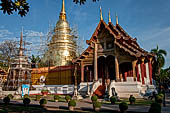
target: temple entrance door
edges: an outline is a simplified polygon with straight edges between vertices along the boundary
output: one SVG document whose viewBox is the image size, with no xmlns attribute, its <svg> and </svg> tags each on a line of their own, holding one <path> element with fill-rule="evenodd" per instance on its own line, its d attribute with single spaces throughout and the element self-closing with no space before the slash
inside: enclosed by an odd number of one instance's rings
<svg viewBox="0 0 170 113">
<path fill-rule="evenodd" d="M 123 81 L 127 81 L 127 77 L 133 77 L 132 67 L 132 63 L 130 62 L 123 62 L 125 63 L 121 63 L 119 66 L 120 72 L 121 75 L 122 73 L 122 76 L 123 78 L 122 77 Z"/>
<path fill-rule="evenodd" d="M 105 57 L 104 56 L 100 56 L 98 59 L 98 78 L 101 79 L 102 79 L 102 85 L 105 85 Z"/>
<path fill-rule="evenodd" d="M 109 55 L 108 57 L 107 55 L 106 62 L 107 66 L 106 64 L 107 67 L 107 79 L 114 80 L 116 79 L 115 72 L 115 57 L 111 55 Z"/>
</svg>

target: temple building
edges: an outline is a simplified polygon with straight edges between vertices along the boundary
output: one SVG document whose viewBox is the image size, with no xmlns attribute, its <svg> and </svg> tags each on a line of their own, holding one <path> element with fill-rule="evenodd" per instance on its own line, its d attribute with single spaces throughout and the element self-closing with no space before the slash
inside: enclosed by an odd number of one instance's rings
<svg viewBox="0 0 170 113">
<path fill-rule="evenodd" d="M 107 24 L 103 19 L 102 15 L 102 11 L 100 8 L 100 20 L 98 25 L 91 38 L 85 42 L 89 45 L 83 53 L 80 56 L 76 58 L 76 44 L 74 40 L 74 37 L 70 34 L 71 30 L 68 23 L 66 19 L 65 5 L 63 0 L 62 4 L 62 8 L 59 19 L 54 30 L 55 32 L 48 46 L 49 47 L 48 54 L 50 63 L 49 67 L 39 68 L 33 69 L 32 74 L 32 84 L 34 88 L 39 89 L 39 87 L 47 87 L 52 93 L 67 94 L 72 94 L 73 92 L 74 84 L 78 84 L 80 86 L 78 90 L 79 94 L 84 95 L 91 95 L 95 94 L 102 98 L 107 91 L 109 96 L 116 95 L 116 94 L 120 97 L 128 97 L 133 94 L 136 97 L 141 97 L 145 94 L 147 90 L 154 90 L 154 87 L 152 77 L 152 65 L 154 61 L 154 55 L 146 51 L 139 46 L 136 38 L 132 38 L 121 26 L 118 22 L 118 18 L 116 15 L 116 25 L 112 24 L 109 11 L 109 21 Z"/>
<path fill-rule="evenodd" d="M 91 89 L 90 94 L 95 94 L 102 97 L 107 89 L 109 95 L 111 96 L 115 94 L 115 92 L 121 97 L 129 97 L 131 94 L 137 97 L 141 97 L 149 88 L 154 89 L 152 81 L 152 66 L 154 58 L 154 55 L 146 51 L 139 46 L 136 38 L 132 38 L 121 26 L 118 22 L 118 18 L 116 15 L 116 25 L 112 24 L 109 11 L 109 20 L 108 25 L 103 19 L 102 15 L 102 11 L 100 8 L 100 21 L 98 25 L 91 38 L 85 42 L 88 44 L 87 49 L 77 58 L 72 61 L 81 67 L 81 80 L 79 92 L 82 94 L 87 91 L 87 83 L 91 85 Z"/>
<path fill-rule="evenodd" d="M 74 39 L 75 38 L 72 34 L 71 36 L 71 30 L 68 22 L 66 18 L 65 5 L 64 0 L 62 0 L 62 6 L 60 14 L 59 19 L 54 30 L 54 35 L 53 35 L 51 40 L 48 46 L 48 58 L 47 58 L 50 62 L 50 66 L 61 66 L 70 65 L 72 60 L 72 59 L 76 57 L 76 43 Z"/>
<path fill-rule="evenodd" d="M 24 55 L 24 49 L 26 48 L 23 48 L 23 30 L 22 30 L 20 38 L 20 44 L 19 51 L 17 56 L 15 56 L 14 63 L 13 61 L 10 67 L 9 73 L 7 79 L 7 84 L 5 84 L 5 89 L 8 90 L 18 90 L 18 88 L 21 88 L 22 83 L 23 84 L 31 84 L 31 67 L 29 62 L 28 61 L 28 57 Z"/>
</svg>

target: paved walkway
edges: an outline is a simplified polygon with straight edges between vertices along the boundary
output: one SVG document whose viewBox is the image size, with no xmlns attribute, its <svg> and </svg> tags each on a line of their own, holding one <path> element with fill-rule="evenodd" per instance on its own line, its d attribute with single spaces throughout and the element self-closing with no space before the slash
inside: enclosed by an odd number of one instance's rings
<svg viewBox="0 0 170 113">
<path fill-rule="evenodd" d="M 93 107 L 91 103 L 91 100 L 89 99 L 85 99 L 81 101 L 76 102 L 78 103 L 77 104 L 76 108 L 77 110 L 90 111 L 94 108 Z M 68 104 L 65 102 L 49 102 L 48 100 L 47 110 L 54 110 L 63 109 L 67 109 Z M 129 105 L 128 107 L 128 111 L 132 111 L 139 112 L 139 113 L 142 112 L 148 112 L 148 111 L 150 107 L 151 106 L 146 106 L 142 105 L 144 106 L 133 105 Z M 104 111 L 108 111 L 113 110 L 118 111 L 119 109 L 118 105 L 104 104 L 103 103 L 101 110 Z M 170 94 L 167 94 L 166 97 L 166 107 L 162 107 L 162 113 L 170 113 Z M 16 104 L 21 104 L 22 102 L 22 100 L 12 100 L 11 103 Z M 37 101 L 33 101 L 32 99 L 31 104 L 38 105 L 39 105 L 39 102 Z M 0 100 L 1 103 L 3 101 L 1 100 Z"/>
</svg>

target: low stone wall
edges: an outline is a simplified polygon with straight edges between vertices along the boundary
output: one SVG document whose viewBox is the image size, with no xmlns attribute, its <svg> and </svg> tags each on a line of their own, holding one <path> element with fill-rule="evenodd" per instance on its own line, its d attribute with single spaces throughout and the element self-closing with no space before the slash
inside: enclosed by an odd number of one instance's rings
<svg viewBox="0 0 170 113">
<path fill-rule="evenodd" d="M 10 94 L 14 95 L 16 91 L 2 91 L 2 95 L 6 95 Z"/>
<path fill-rule="evenodd" d="M 37 90 L 33 90 L 28 93 L 31 94 L 40 94 L 42 89 L 44 89 L 42 88 L 48 89 L 50 94 L 67 94 L 72 95 L 74 92 L 74 85 L 33 85 L 33 87 Z"/>
</svg>

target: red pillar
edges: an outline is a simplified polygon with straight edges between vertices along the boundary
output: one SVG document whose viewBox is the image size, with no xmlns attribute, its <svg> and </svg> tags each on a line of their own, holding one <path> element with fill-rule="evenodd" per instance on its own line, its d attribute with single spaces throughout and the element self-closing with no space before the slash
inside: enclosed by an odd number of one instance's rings
<svg viewBox="0 0 170 113">
<path fill-rule="evenodd" d="M 139 72 L 138 65 L 137 63 L 136 67 L 136 71 L 137 81 L 141 82 L 140 81 Z"/>
<path fill-rule="evenodd" d="M 84 82 L 84 65 L 82 60 L 81 63 L 81 82 Z"/>
</svg>

